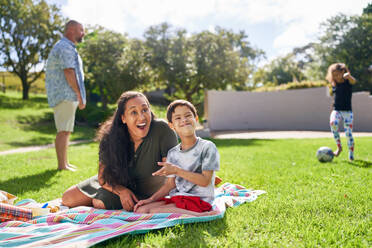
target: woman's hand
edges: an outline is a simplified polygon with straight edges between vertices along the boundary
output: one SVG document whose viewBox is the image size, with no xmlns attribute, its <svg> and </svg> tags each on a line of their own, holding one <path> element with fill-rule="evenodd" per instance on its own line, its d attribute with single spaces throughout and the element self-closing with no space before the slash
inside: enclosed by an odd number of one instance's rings
<svg viewBox="0 0 372 248">
<path fill-rule="evenodd" d="M 166 162 L 158 162 L 158 165 L 163 167 L 161 169 L 151 174 L 154 176 L 161 176 L 176 175 L 179 168 L 176 166 L 170 163 Z"/>
<path fill-rule="evenodd" d="M 136 205 L 134 207 L 133 211 L 136 212 L 139 207 L 150 203 L 155 201 L 150 197 L 150 198 L 138 201 Z"/>
<path fill-rule="evenodd" d="M 138 201 L 137 197 L 135 195 L 132 191 L 127 188 L 125 188 L 123 187 L 116 191 L 120 198 L 121 203 L 124 210 L 128 211 L 132 211 L 134 206 Z"/>
</svg>

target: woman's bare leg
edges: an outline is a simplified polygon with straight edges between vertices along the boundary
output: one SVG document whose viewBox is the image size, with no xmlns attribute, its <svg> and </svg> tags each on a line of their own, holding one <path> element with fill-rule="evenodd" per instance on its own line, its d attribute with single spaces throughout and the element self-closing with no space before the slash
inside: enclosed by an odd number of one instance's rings
<svg viewBox="0 0 372 248">
<path fill-rule="evenodd" d="M 72 186 L 63 193 L 62 200 L 62 204 L 70 208 L 78 206 L 92 206 L 92 198 L 89 197 L 82 193 L 76 185 Z"/>
<path fill-rule="evenodd" d="M 202 216 L 215 215 L 219 213 L 218 211 L 199 212 L 192 211 L 184 209 L 178 208 L 177 208 L 175 204 L 171 203 L 173 204 L 168 204 L 157 207 L 150 209 L 150 213 L 177 213 L 186 214 L 194 216 Z"/>
</svg>

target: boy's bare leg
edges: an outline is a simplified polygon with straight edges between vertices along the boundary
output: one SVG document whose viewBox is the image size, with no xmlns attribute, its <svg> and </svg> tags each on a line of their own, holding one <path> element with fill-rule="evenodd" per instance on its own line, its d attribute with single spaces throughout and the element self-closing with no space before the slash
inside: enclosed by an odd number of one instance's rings
<svg viewBox="0 0 372 248">
<path fill-rule="evenodd" d="M 135 212 L 138 213 L 150 213 L 150 210 L 154 208 L 156 208 L 160 206 L 165 204 L 165 201 L 155 201 L 157 202 L 153 202 L 145 205 L 140 206 Z"/>
</svg>

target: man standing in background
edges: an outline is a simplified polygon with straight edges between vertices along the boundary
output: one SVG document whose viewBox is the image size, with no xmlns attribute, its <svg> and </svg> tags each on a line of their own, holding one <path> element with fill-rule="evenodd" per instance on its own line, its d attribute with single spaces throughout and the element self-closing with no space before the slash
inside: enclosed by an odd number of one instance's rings
<svg viewBox="0 0 372 248">
<path fill-rule="evenodd" d="M 68 163 L 67 153 L 70 135 L 73 131 L 75 119 L 75 113 L 78 106 L 81 111 L 86 105 L 86 95 L 84 83 L 84 75 L 82 65 L 82 61 L 76 49 L 76 44 L 82 41 L 84 34 L 84 30 L 83 25 L 71 19 L 65 26 L 64 33 L 64 37 L 55 44 L 48 57 L 46 68 L 46 89 L 49 106 L 53 108 L 54 112 L 54 117 L 57 133 L 55 141 L 55 145 L 57 156 L 59 170 L 69 170 L 74 171 L 76 167 Z"/>
</svg>

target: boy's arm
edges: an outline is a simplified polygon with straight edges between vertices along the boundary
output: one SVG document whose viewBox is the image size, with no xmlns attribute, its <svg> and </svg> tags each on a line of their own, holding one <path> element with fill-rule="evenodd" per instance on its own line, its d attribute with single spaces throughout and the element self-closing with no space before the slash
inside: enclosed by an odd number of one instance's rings
<svg viewBox="0 0 372 248">
<path fill-rule="evenodd" d="M 154 176 L 159 176 L 176 175 L 183 178 L 188 181 L 197 185 L 204 187 L 208 186 L 210 184 L 213 174 L 213 170 L 210 170 L 202 171 L 202 173 L 196 173 L 185 170 L 177 166 L 167 162 L 158 162 L 158 166 L 159 165 L 163 167 L 159 170 L 153 173 Z"/>
<path fill-rule="evenodd" d="M 150 200 L 154 201 L 158 200 L 168 195 L 171 190 L 176 187 L 175 182 L 175 177 L 169 177 L 171 178 L 167 178 L 167 180 L 163 186 L 148 199 L 152 199 Z"/>
<path fill-rule="evenodd" d="M 149 198 L 148 198 L 144 200 L 140 200 L 134 207 L 134 211 L 136 211 L 140 206 L 145 205 L 158 200 L 168 195 L 170 191 L 174 188 L 175 188 L 175 177 L 171 177 L 169 178 L 168 178 L 164 185 L 156 192 Z"/>
</svg>

